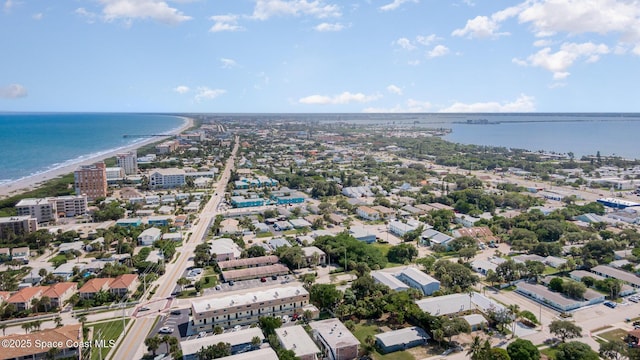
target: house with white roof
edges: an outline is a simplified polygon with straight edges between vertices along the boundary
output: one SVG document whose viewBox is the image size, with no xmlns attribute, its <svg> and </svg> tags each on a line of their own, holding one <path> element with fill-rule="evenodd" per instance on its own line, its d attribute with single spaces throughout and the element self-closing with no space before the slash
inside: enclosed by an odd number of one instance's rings
<svg viewBox="0 0 640 360">
<path fill-rule="evenodd" d="M 161 238 L 162 232 L 160 229 L 153 227 L 143 231 L 138 237 L 138 241 L 140 245 L 144 246 L 148 246 L 151 245 Z"/>
</svg>

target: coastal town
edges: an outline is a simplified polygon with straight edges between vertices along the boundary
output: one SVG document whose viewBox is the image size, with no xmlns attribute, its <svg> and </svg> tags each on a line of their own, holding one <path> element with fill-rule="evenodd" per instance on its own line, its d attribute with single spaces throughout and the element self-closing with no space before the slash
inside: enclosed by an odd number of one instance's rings
<svg viewBox="0 0 640 360">
<path fill-rule="evenodd" d="M 0 199 L 0 359 L 263 359 L 339 360 L 506 359 L 640 359 L 640 161 L 610 156 L 583 156 L 451 143 L 440 139 L 446 129 L 384 123 L 314 122 L 274 117 L 189 115 L 190 129 L 74 169 L 73 174 Z"/>
</svg>

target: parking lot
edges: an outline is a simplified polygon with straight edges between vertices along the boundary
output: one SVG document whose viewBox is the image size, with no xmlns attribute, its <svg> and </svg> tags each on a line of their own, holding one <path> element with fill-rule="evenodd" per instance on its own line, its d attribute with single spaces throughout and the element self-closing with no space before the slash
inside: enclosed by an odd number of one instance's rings
<svg viewBox="0 0 640 360">
<path fill-rule="evenodd" d="M 178 310 L 174 310 L 166 315 L 162 315 L 152 330 L 149 335 L 151 337 L 157 335 L 163 336 L 164 335 L 170 335 L 177 338 L 180 341 L 187 336 L 187 332 L 189 317 L 189 309 L 180 309 Z M 161 333 L 161 328 L 170 328 L 174 330 L 170 333 Z M 163 344 L 159 350 L 161 353 Z"/>
</svg>

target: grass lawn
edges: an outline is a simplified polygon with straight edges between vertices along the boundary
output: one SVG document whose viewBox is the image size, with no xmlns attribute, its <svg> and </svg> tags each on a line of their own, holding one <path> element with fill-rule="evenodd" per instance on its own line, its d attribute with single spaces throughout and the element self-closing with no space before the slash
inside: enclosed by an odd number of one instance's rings
<svg viewBox="0 0 640 360">
<path fill-rule="evenodd" d="M 202 289 L 211 288 L 217 285 L 218 283 L 218 276 L 216 275 L 212 275 L 214 276 L 208 276 L 204 277 L 201 279 Z M 209 282 L 207 283 L 206 279 L 209 279 Z"/>
<path fill-rule="evenodd" d="M 58 266 L 67 262 L 67 258 L 65 254 L 59 254 L 53 257 L 48 260 L 51 263 L 56 264 L 56 266 Z"/>
<path fill-rule="evenodd" d="M 100 323 L 93 325 L 93 340 L 104 340 L 108 345 L 108 341 L 117 339 L 124 330 L 122 320 L 116 320 L 112 321 Z M 111 348 L 107 346 L 108 347 L 98 348 L 96 347 L 92 348 L 91 359 L 93 360 L 101 359 L 99 358 L 105 359 L 108 353 Z M 129 319 L 125 319 L 125 323 L 128 323 Z M 98 335 L 98 331 L 100 331 L 99 337 Z M 100 352 L 102 356 L 100 358 Z"/>
<path fill-rule="evenodd" d="M 387 244 L 376 243 L 372 243 L 371 245 L 379 249 L 384 257 L 386 258 L 389 251 L 392 246 L 393 245 Z M 405 265 L 403 264 L 388 262 L 386 266 L 387 267 L 391 267 L 401 266 Z"/>
<path fill-rule="evenodd" d="M 548 359 L 555 359 L 555 355 L 557 351 L 555 348 L 547 348 L 539 350 L 542 356 L 543 355 L 544 355 L 548 357 Z"/>
<path fill-rule="evenodd" d="M 548 275 L 558 273 L 558 270 L 554 268 L 549 266 L 545 266 L 545 268 L 543 272 L 543 275 Z"/>
<path fill-rule="evenodd" d="M 627 333 L 628 332 L 622 329 L 616 329 L 607 332 L 601 333 L 596 336 L 598 336 L 607 340 L 607 341 L 622 340 L 626 337 Z"/>
<path fill-rule="evenodd" d="M 370 325 L 366 323 L 358 323 L 353 333 L 364 346 L 365 344 L 365 339 L 370 335 L 376 335 L 378 326 L 372 324 Z M 379 354 L 375 349 L 371 355 L 375 360 L 415 360 L 415 357 L 407 351 L 401 351 L 395 352 L 388 354 Z"/>
<path fill-rule="evenodd" d="M 264 238 L 271 237 L 274 235 L 270 232 L 261 232 L 257 234 L 256 233 L 256 238 Z"/>
</svg>

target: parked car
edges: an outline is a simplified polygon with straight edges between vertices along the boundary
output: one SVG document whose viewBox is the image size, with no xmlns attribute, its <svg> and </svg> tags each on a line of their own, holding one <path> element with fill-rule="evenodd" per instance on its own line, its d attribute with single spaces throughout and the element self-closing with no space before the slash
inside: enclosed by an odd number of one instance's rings
<svg viewBox="0 0 640 360">
<path fill-rule="evenodd" d="M 140 307 L 139 310 L 140 311 L 147 311 L 151 309 L 147 307 L 142 306 L 144 307 Z"/>
<path fill-rule="evenodd" d="M 165 334 L 169 334 L 173 333 L 174 329 L 172 327 L 164 326 L 166 327 L 162 327 L 159 329 L 159 333 Z"/>
<path fill-rule="evenodd" d="M 277 280 L 277 276 L 276 275 L 272 275 L 271 278 L 273 280 Z"/>
<path fill-rule="evenodd" d="M 199 331 L 198 338 L 201 338 L 206 337 L 207 333 L 205 331 L 201 331 L 200 333 Z"/>
<path fill-rule="evenodd" d="M 259 280 L 262 282 L 266 282 L 268 280 L 264 277 L 263 277 Z"/>
<path fill-rule="evenodd" d="M 617 304 L 613 302 L 609 301 L 606 301 L 605 303 L 604 301 L 604 305 L 608 307 L 612 308 L 612 309 L 617 307 Z"/>
<path fill-rule="evenodd" d="M 181 315 L 181 311 L 179 310 L 172 310 L 171 313 L 171 315 Z"/>
</svg>

